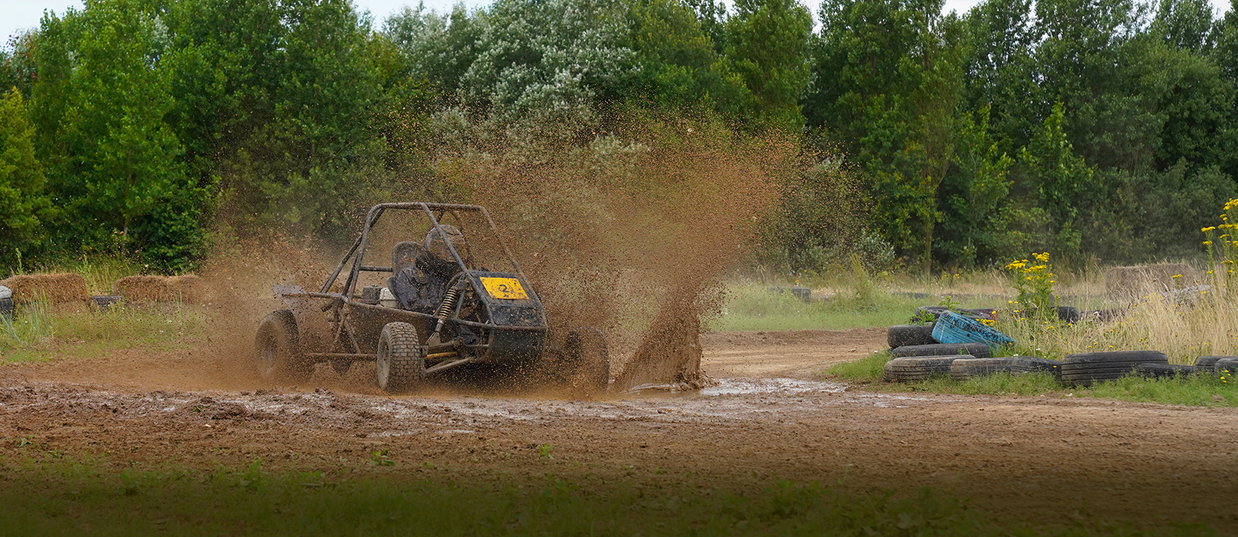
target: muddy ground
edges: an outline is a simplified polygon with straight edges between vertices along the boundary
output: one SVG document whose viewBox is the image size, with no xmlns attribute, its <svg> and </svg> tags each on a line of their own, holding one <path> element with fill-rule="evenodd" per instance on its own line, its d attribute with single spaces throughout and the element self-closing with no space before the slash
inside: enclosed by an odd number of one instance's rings
<svg viewBox="0 0 1238 537">
<path fill-rule="evenodd" d="M 410 396 L 385 396 L 372 387 L 372 369 L 357 363 L 343 378 L 322 367 L 312 387 L 264 386 L 241 373 L 235 357 L 213 355 L 208 349 L 162 352 L 130 350 L 106 358 L 0 366 L 0 456 L 12 462 L 32 445 L 74 456 L 103 455 L 103 464 L 157 468 L 169 463 L 201 467 L 242 466 L 260 456 L 268 468 L 318 469 L 333 475 L 377 473 L 418 478 L 543 481 L 548 473 L 602 489 L 627 480 L 639 487 L 671 487 L 681 482 L 738 489 L 777 478 L 845 485 L 858 492 L 931 485 L 995 514 L 1036 523 L 1065 522 L 1082 511 L 1104 520 L 1206 522 L 1224 534 L 1238 532 L 1238 481 L 1231 472 L 1238 449 L 1238 409 L 1193 408 L 1056 397 L 957 396 L 874 393 L 820 376 L 829 364 L 864 356 L 885 345 L 884 329 L 707 334 L 702 337 L 705 369 L 720 385 L 693 393 L 652 392 L 584 401 L 537 394 L 475 393 L 468 387 L 442 383 Z M 393 467 L 368 464 L 377 450 L 386 450 Z"/>
</svg>

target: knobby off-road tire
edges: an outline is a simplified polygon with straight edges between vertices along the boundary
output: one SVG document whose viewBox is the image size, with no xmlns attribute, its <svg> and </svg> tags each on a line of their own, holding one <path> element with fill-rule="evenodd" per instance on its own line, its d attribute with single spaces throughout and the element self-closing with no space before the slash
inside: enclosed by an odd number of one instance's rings
<svg viewBox="0 0 1238 537">
<path fill-rule="evenodd" d="M 1158 351 L 1115 351 L 1071 354 L 1064 358 L 1062 365 L 1062 379 L 1065 383 L 1083 386 L 1089 386 L 1096 382 L 1116 379 L 1132 373 L 1141 364 L 1149 363 L 1168 364 L 1168 356 Z"/>
<path fill-rule="evenodd" d="M 932 338 L 933 323 L 925 325 L 898 325 L 889 327 L 887 331 L 887 341 L 890 348 L 896 348 L 909 345 L 923 345 L 939 343 Z"/>
<path fill-rule="evenodd" d="M 981 343 L 943 344 L 912 345 L 907 345 L 892 349 L 890 354 L 897 358 L 906 357 L 929 356 L 964 355 L 981 358 L 986 358 L 990 356 L 990 351 L 989 347 Z"/>
<path fill-rule="evenodd" d="M 955 380 L 961 380 L 1004 372 L 1015 374 L 1034 372 L 1048 372 L 1060 378 L 1061 366 L 1060 361 L 1034 357 L 1019 356 L 1011 357 L 962 359 L 955 360 L 951 365 L 948 376 Z"/>
<path fill-rule="evenodd" d="M 949 356 L 932 356 L 897 358 L 886 363 L 883 369 L 883 377 L 886 381 L 897 382 L 916 380 L 924 380 L 934 376 L 944 376 L 948 374 L 951 363 L 958 359 L 970 359 L 975 357 L 970 355 L 953 355 Z"/>
<path fill-rule="evenodd" d="M 311 378 L 314 365 L 306 360 L 300 347 L 298 331 L 294 315 L 290 310 L 278 310 L 267 315 L 259 324 L 255 340 L 255 365 L 258 375 L 264 379 L 294 382 L 305 382 Z"/>
<path fill-rule="evenodd" d="M 380 336 L 377 355 L 376 380 L 380 389 L 389 392 L 399 392 L 409 389 L 425 377 L 425 361 L 417 332 L 411 323 L 393 322 L 385 325 Z"/>
<path fill-rule="evenodd" d="M 577 328 L 568 333 L 565 343 L 565 360 L 563 374 L 571 387 L 588 393 L 605 392 L 609 385 L 610 373 L 608 349 L 603 334 L 595 328 Z"/>
</svg>

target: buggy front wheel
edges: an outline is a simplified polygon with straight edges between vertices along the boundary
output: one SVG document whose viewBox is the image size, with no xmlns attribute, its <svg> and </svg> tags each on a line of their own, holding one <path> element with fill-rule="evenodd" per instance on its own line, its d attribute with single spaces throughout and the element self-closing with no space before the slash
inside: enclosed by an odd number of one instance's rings
<svg viewBox="0 0 1238 537">
<path fill-rule="evenodd" d="M 312 365 L 306 361 L 300 349 L 297 325 L 293 313 L 286 309 L 272 312 L 260 322 L 255 339 L 255 365 L 259 376 L 265 379 L 273 379 L 300 382 L 308 381 L 312 375 Z"/>
<path fill-rule="evenodd" d="M 408 389 L 425 377 L 425 362 L 419 342 L 419 337 L 412 324 L 401 322 L 392 322 L 384 326 L 379 341 L 377 356 L 376 378 L 379 388 L 388 392 L 398 392 Z"/>
</svg>

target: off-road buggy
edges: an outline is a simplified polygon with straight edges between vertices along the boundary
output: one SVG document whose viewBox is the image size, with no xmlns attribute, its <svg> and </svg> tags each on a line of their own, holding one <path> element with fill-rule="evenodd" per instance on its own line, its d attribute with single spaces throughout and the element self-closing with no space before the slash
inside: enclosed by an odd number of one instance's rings
<svg viewBox="0 0 1238 537">
<path fill-rule="evenodd" d="M 361 233 L 317 293 L 290 286 L 275 286 L 274 292 L 288 307 L 271 313 L 260 322 L 256 337 L 256 366 L 261 377 L 297 382 L 309 381 L 317 363 L 326 362 L 343 375 L 354 362 L 376 360 L 377 386 L 388 392 L 406 391 L 428 376 L 471 364 L 488 364 L 501 371 L 537 370 L 551 373 L 550 377 L 584 390 L 605 391 L 610 376 L 606 342 L 598 329 L 573 329 L 562 338 L 552 337 L 540 298 L 501 239 L 488 212 L 481 206 L 413 202 L 379 204 L 369 210 Z"/>
</svg>

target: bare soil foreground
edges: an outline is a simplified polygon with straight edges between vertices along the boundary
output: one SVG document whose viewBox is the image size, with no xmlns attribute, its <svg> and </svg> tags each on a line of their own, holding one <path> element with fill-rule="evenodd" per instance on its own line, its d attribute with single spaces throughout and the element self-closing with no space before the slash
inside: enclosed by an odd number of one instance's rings
<svg viewBox="0 0 1238 537">
<path fill-rule="evenodd" d="M 165 353 L 128 351 L 107 358 L 0 366 L 0 458 L 14 462 L 32 442 L 71 457 L 102 456 L 107 466 L 150 468 L 173 464 L 195 467 L 242 466 L 260 456 L 269 468 L 313 469 L 335 474 L 373 473 L 424 478 L 535 480 L 549 473 L 600 489 L 625 481 L 640 487 L 666 487 L 684 476 L 716 487 L 736 489 L 777 478 L 834 485 L 844 480 L 848 489 L 864 492 L 931 486 L 1001 517 L 1037 523 L 1063 522 L 1080 513 L 1116 522 L 1203 522 L 1224 534 L 1238 534 L 1238 481 L 1231 472 L 1238 449 L 1238 410 L 1178 407 L 1053 397 L 977 397 L 875 393 L 820 378 L 828 364 L 860 357 L 884 347 L 884 329 L 708 334 L 703 337 L 705 371 L 720 381 L 719 386 L 694 393 L 647 392 L 599 400 L 576 401 L 547 395 L 476 394 L 473 388 L 441 383 L 414 395 L 387 397 L 372 388 L 372 369 L 357 364 L 343 378 L 325 368 L 316 374 L 317 387 L 264 386 L 240 373 L 239 359 L 202 350 Z M 370 464 L 380 449 L 393 465 Z"/>
</svg>

